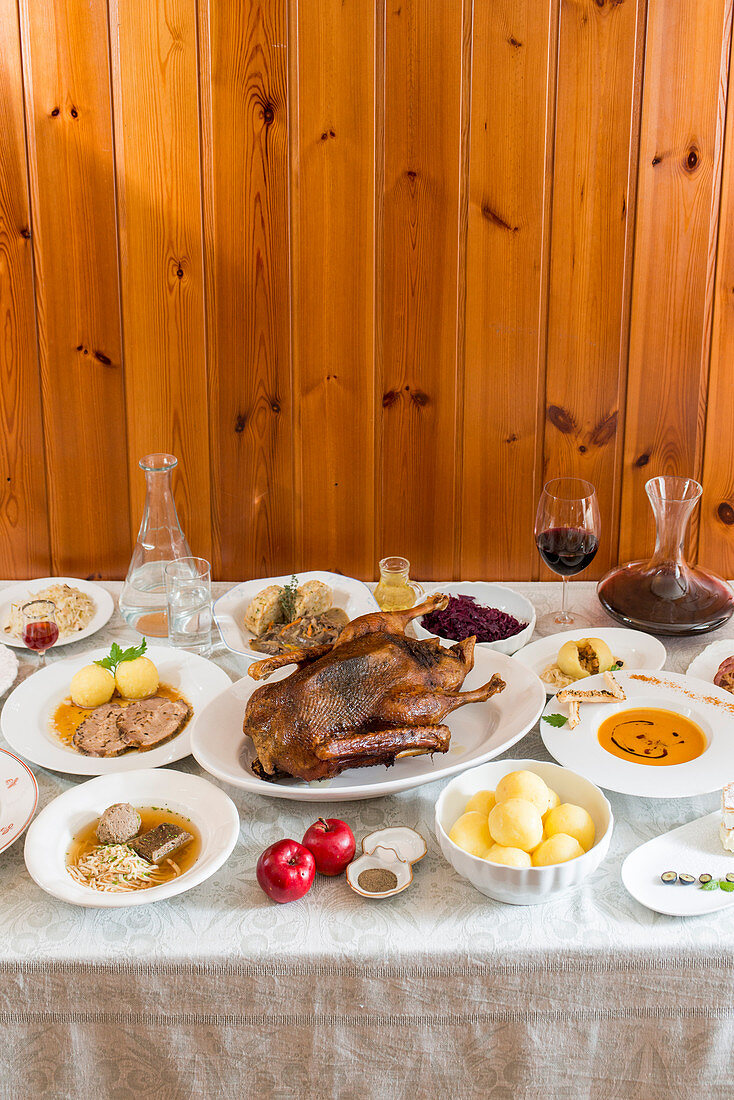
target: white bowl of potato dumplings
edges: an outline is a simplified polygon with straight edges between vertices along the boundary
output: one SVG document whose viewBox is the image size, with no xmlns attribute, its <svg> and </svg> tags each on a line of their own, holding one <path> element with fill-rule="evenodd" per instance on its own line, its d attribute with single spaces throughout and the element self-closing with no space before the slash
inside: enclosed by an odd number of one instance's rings
<svg viewBox="0 0 734 1100">
<path fill-rule="evenodd" d="M 443 854 L 456 871 L 484 895 L 505 903 L 526 905 L 542 903 L 576 887 L 598 867 L 607 854 L 613 829 L 613 816 L 609 802 L 597 786 L 577 773 L 550 762 L 530 760 L 503 760 L 490 762 L 460 774 L 448 783 L 437 801 L 435 815 L 435 832 Z M 542 824 L 542 836 L 538 833 L 537 817 L 524 807 L 514 805 L 508 813 L 509 798 L 503 797 L 499 804 L 480 792 L 495 792 L 499 790 L 512 797 L 527 795 L 536 800 Z M 470 812 L 487 816 L 486 849 L 481 835 L 482 825 L 477 818 L 463 824 L 464 831 L 475 827 L 476 840 L 466 839 L 458 823 L 470 803 Z M 527 780 L 528 789 L 511 790 L 516 774 L 530 772 L 543 783 Z M 537 800 L 543 788 L 554 793 L 545 812 Z M 473 854 L 450 838 L 453 829 L 453 836 L 483 854 Z M 557 838 L 560 826 L 568 829 L 577 836 Z M 517 826 L 520 839 L 517 847 L 513 847 L 512 829 Z M 521 866 L 495 862 L 493 857 L 517 861 Z M 555 825 L 554 840 L 545 833 L 552 821 Z M 582 808 L 585 814 L 567 810 L 568 805 Z M 498 834 L 504 842 L 492 854 Z M 532 865 L 539 857 L 549 860 L 543 865 Z M 520 843 L 532 853 L 523 857 Z M 562 862 L 550 862 L 559 856 Z"/>
</svg>

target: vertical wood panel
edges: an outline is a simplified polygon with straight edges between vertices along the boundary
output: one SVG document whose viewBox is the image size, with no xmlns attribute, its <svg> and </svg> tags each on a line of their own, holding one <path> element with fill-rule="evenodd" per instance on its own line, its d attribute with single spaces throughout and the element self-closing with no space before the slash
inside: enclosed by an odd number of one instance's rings
<svg viewBox="0 0 734 1100">
<path fill-rule="evenodd" d="M 528 578 L 538 570 L 532 529 L 538 489 L 539 408 L 545 347 L 545 313 L 553 85 L 555 76 L 556 10 L 555 0 L 501 0 L 475 5 L 468 221 L 463 459 L 463 542 L 460 571 L 464 577 Z"/>
<path fill-rule="evenodd" d="M 301 527 L 300 567 L 335 569 L 366 578 L 375 570 L 375 410 L 374 349 L 375 53 L 375 9 L 372 3 L 344 3 L 340 0 L 302 0 L 298 7 L 296 64 L 299 103 L 296 164 L 293 182 L 294 217 L 299 223 L 294 245 L 295 375 L 297 398 L 297 482 L 300 495 Z"/>
<path fill-rule="evenodd" d="M 196 0 L 110 0 L 123 322 L 132 521 L 135 528 L 142 512 L 146 484 L 136 464 L 144 453 L 169 450 L 180 459 L 175 481 L 176 506 L 193 552 L 209 557 L 211 550 L 211 521 L 198 108 Z"/>
<path fill-rule="evenodd" d="M 621 560 L 647 555 L 653 547 L 654 525 L 642 486 L 649 477 L 665 473 L 700 477 L 703 417 L 706 395 L 715 239 L 718 211 L 720 162 L 723 134 L 718 112 L 719 88 L 728 68 L 728 27 L 731 16 L 731 0 L 708 0 L 705 19 L 697 0 L 681 0 L 673 5 L 661 0 L 650 0 L 647 32 L 627 401 L 626 429 L 619 554 Z"/>
<path fill-rule="evenodd" d="M 48 485 L 52 570 L 62 574 L 124 575 L 131 549 L 127 507 L 128 492 L 120 328 L 107 16 L 105 5 L 68 4 L 61 0 L 21 0 L 21 14 L 29 158 L 34 229 L 37 309 Z"/>
<path fill-rule="evenodd" d="M 598 4 L 595 0 L 561 1 L 560 22 L 546 388 L 545 477 L 581 476 L 595 484 L 602 517 L 602 537 L 599 553 L 585 577 L 601 576 L 616 561 L 620 474 L 623 437 L 620 409 L 625 393 L 629 293 L 633 231 L 641 65 L 646 3 Z M 542 575 L 550 580 L 552 574 L 543 567 Z"/>
<path fill-rule="evenodd" d="M 456 526 L 455 465 L 457 454 L 457 316 L 462 68 L 462 0 L 407 0 L 386 6 L 385 114 L 384 244 L 384 274 L 382 279 L 383 373 L 378 388 L 382 403 L 382 527 L 379 552 L 408 556 L 416 576 L 439 579 L 453 576 Z"/>
<path fill-rule="evenodd" d="M 3 154 L 0 158 L 0 565 L 5 576 L 29 577 L 47 574 L 50 566 L 39 369 L 38 371 L 30 214 L 26 156 L 18 13 L 16 0 L 0 0 L 0 54 L 3 59 L 3 79 L 0 85 L 0 132 L 3 136 Z"/>
<path fill-rule="evenodd" d="M 698 559 L 704 564 L 714 568 L 728 578 L 734 577 L 734 434 L 731 429 L 734 424 L 734 90 L 732 86 L 731 47 L 725 145 L 713 322 L 712 349 L 705 432 L 705 447 Z"/>
<path fill-rule="evenodd" d="M 206 255 L 211 409 L 213 524 L 216 572 L 229 579 L 283 574 L 298 568 L 293 543 L 292 406 L 290 370 L 288 31 L 286 0 L 258 0 L 247 5 L 202 5 L 201 48 Z"/>
</svg>

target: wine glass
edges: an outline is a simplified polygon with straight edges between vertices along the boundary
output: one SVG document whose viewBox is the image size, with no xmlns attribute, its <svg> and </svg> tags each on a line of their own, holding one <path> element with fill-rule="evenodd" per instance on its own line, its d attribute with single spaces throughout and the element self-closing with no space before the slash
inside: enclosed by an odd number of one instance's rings
<svg viewBox="0 0 734 1100">
<path fill-rule="evenodd" d="M 56 606 L 51 600 L 34 600 L 22 606 L 23 628 L 22 640 L 28 648 L 40 654 L 39 668 L 45 667 L 45 658 L 46 650 L 56 642 L 59 636 L 59 628 L 56 621 Z"/>
<path fill-rule="evenodd" d="M 601 526 L 597 497 L 594 486 L 588 481 L 575 478 L 556 478 L 545 484 L 539 500 L 535 524 L 535 539 L 540 555 L 548 567 L 563 578 L 561 609 L 542 617 L 537 624 L 538 630 L 546 632 L 569 627 L 590 625 L 590 620 L 576 613 L 570 613 L 567 608 L 567 577 L 577 575 L 591 563 L 598 549 Z"/>
</svg>

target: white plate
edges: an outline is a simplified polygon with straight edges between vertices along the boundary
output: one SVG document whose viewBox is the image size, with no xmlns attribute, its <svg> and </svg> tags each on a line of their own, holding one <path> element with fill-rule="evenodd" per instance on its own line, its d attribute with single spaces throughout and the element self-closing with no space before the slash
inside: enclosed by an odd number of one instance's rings
<svg viewBox="0 0 734 1100">
<path fill-rule="evenodd" d="M 0 644 L 0 695 L 4 694 L 12 685 L 17 677 L 19 665 L 18 659 L 14 652 L 4 644 Z"/>
<path fill-rule="evenodd" d="M 38 789 L 35 777 L 28 767 L 16 756 L 4 749 L 0 749 L 0 852 L 4 851 L 20 837 L 33 817 L 38 799 Z"/>
<path fill-rule="evenodd" d="M 534 607 L 526 597 L 503 585 L 485 582 L 459 582 L 455 583 L 429 585 L 426 591 L 427 597 L 438 591 L 450 596 L 467 595 L 473 597 L 479 604 L 499 610 L 514 616 L 518 621 L 528 623 L 522 630 L 511 637 L 492 642 L 477 643 L 477 648 L 510 655 L 514 653 L 528 642 L 535 628 L 536 616 Z M 442 643 L 448 646 L 455 644 L 454 640 L 446 639 L 427 630 L 422 626 L 422 616 L 413 621 L 413 628 L 417 637 L 421 639 L 440 637 Z"/>
<path fill-rule="evenodd" d="M 723 879 L 727 872 L 734 871 L 734 854 L 725 852 L 721 844 L 718 833 L 722 812 L 716 811 L 672 830 L 641 845 L 627 856 L 621 868 L 622 880 L 627 890 L 635 899 L 648 908 L 660 913 L 673 916 L 688 916 L 712 913 L 734 905 L 734 894 L 720 890 L 704 891 L 697 885 L 664 884 L 659 876 L 666 871 L 693 874 L 696 878 L 704 872 L 718 879 Z"/>
<path fill-rule="evenodd" d="M 721 789 L 723 777 L 730 777 L 734 772 L 734 700 L 730 694 L 708 683 L 665 671 L 654 676 L 661 682 L 657 685 L 634 678 L 636 674 L 616 673 L 616 678 L 625 690 L 627 700 L 613 703 L 583 703 L 580 708 L 581 721 L 575 729 L 553 727 L 541 718 L 540 725 L 541 735 L 546 748 L 560 764 L 574 769 L 603 788 L 625 794 L 654 798 L 692 797 Z M 689 718 L 702 728 L 709 744 L 700 757 L 686 763 L 668 766 L 653 766 L 620 759 L 602 748 L 596 735 L 603 719 L 615 713 L 636 707 L 649 707 L 670 710 Z M 556 713 L 568 714 L 568 704 L 560 704 L 554 696 L 545 707 L 544 715 Z M 583 680 L 583 688 L 600 689 L 605 687 L 602 675 Z"/>
<path fill-rule="evenodd" d="M 514 744 L 534 726 L 546 698 L 538 678 L 506 655 L 476 651 L 474 668 L 466 678 L 462 690 L 471 690 L 489 681 L 493 673 L 498 673 L 506 682 L 506 688 L 485 703 L 470 704 L 450 714 L 445 721 L 451 732 L 451 747 L 449 753 L 404 758 L 388 769 L 382 766 L 347 770 L 335 778 L 309 783 L 296 779 L 271 783 L 257 778 L 250 770 L 249 765 L 254 756 L 252 741 L 241 732 L 248 699 L 260 685 L 248 677 L 239 680 L 209 705 L 196 724 L 192 738 L 192 751 L 199 763 L 213 775 L 233 785 L 261 795 L 306 801 L 332 802 L 377 797 L 413 788 L 457 773 L 494 757 Z M 270 679 L 282 679 L 293 671 L 292 667 L 281 670 Z"/>
<path fill-rule="evenodd" d="M 118 757 L 108 758 L 85 756 L 66 746 L 55 737 L 50 729 L 50 719 L 58 704 L 68 697 L 70 680 L 80 668 L 109 654 L 109 646 L 55 662 L 28 677 L 9 696 L 0 713 L 0 729 L 11 747 L 32 763 L 63 773 L 75 775 L 102 775 L 139 769 L 142 763 L 152 769 L 190 755 L 192 731 L 199 715 L 206 705 L 232 683 L 227 673 L 203 657 L 175 648 L 150 647 L 146 654 L 157 666 L 161 681 L 179 689 L 194 709 L 193 716 L 181 733 L 158 747 L 143 753 L 133 751 Z"/>
<path fill-rule="evenodd" d="M 110 593 L 99 585 L 78 578 L 60 577 L 47 577 L 18 583 L 0 590 L 0 641 L 12 647 L 22 649 L 26 648 L 21 638 L 4 633 L 4 625 L 9 621 L 11 604 L 21 602 L 29 602 L 35 594 L 55 584 L 64 584 L 78 589 L 88 595 L 95 601 L 96 609 L 93 618 L 85 628 L 58 640 L 54 645 L 54 649 L 85 639 L 95 633 L 109 621 L 114 609 L 114 600 Z"/>
<path fill-rule="evenodd" d="M 232 651 L 259 660 L 268 655 L 248 648 L 254 636 L 244 625 L 244 617 L 248 607 L 257 594 L 270 585 L 289 585 L 291 576 L 281 576 L 248 581 L 239 584 L 218 598 L 213 605 L 213 613 L 226 647 Z M 361 581 L 335 573 L 320 571 L 309 571 L 296 574 L 299 586 L 310 580 L 320 581 L 332 588 L 332 606 L 344 610 L 350 620 L 365 614 L 380 610 L 369 588 Z"/>
<path fill-rule="evenodd" d="M 151 903 L 183 893 L 207 879 L 225 863 L 235 846 L 239 833 L 239 817 L 234 803 L 224 792 L 203 778 L 172 770 L 143 769 L 94 779 L 74 787 L 56 798 L 38 816 L 27 833 L 25 845 L 25 862 L 30 875 L 39 886 L 54 897 L 78 906 L 114 908 Z M 98 892 L 75 881 L 66 871 L 66 856 L 73 837 L 111 805 L 119 802 L 128 802 L 137 807 L 161 806 L 191 819 L 201 836 L 202 846 L 199 857 L 191 868 L 175 880 L 143 890 L 118 894 Z"/>
<path fill-rule="evenodd" d="M 607 642 L 614 656 L 624 661 L 624 671 L 636 669 L 655 671 L 663 669 L 667 656 L 665 647 L 657 638 L 640 631 L 622 628 L 592 627 L 575 629 L 540 638 L 526 646 L 516 655 L 516 659 L 529 667 L 539 676 L 549 665 L 554 663 L 561 647 L 566 641 L 594 637 Z M 558 690 L 544 683 L 547 694 L 552 695 Z"/>
<path fill-rule="evenodd" d="M 714 677 L 724 659 L 734 656 L 734 639 L 723 639 L 711 643 L 700 653 L 696 656 L 686 670 L 688 675 L 713 683 Z"/>
</svg>

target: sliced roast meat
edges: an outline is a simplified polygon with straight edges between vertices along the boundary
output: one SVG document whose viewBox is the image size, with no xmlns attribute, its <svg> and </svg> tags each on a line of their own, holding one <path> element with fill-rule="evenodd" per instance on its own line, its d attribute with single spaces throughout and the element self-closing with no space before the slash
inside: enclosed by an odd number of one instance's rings
<svg viewBox="0 0 734 1100">
<path fill-rule="evenodd" d="M 721 687 L 730 692 L 734 692 L 734 657 L 728 657 L 720 665 L 713 679 L 714 684 Z"/>
<path fill-rule="evenodd" d="M 129 747 L 145 751 L 153 748 L 177 734 L 191 713 L 191 708 L 183 701 L 154 697 L 129 704 L 121 713 L 118 719 L 118 723 L 122 736 Z"/>
<path fill-rule="evenodd" d="M 130 742 L 120 729 L 118 721 L 123 709 L 116 703 L 109 703 L 98 706 L 77 728 L 72 738 L 72 744 L 81 754 L 97 757 L 112 757 L 117 756 L 129 750 Z"/>
</svg>

